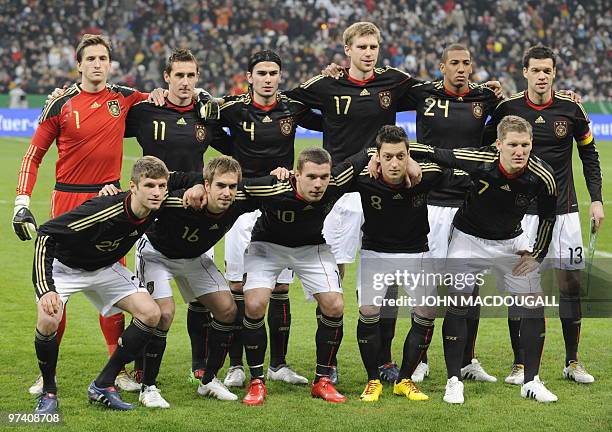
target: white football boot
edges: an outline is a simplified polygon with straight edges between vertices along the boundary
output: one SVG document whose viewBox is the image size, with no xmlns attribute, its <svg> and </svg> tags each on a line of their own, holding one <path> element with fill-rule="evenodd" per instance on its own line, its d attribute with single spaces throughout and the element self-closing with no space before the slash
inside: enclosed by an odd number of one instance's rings
<svg viewBox="0 0 612 432">
<path fill-rule="evenodd" d="M 563 374 L 564 378 L 585 384 L 594 383 L 595 379 L 592 375 L 587 372 L 583 365 L 573 360 L 568 366 L 563 369 Z"/>
<path fill-rule="evenodd" d="M 420 362 L 417 366 L 412 375 L 411 380 L 414 382 L 421 382 L 425 379 L 424 378 L 429 376 L 429 367 L 427 363 Z"/>
<path fill-rule="evenodd" d="M 234 366 L 229 368 L 226 376 L 223 382 L 224 385 L 228 387 L 243 387 L 246 379 L 243 365 L 238 366 Z"/>
<path fill-rule="evenodd" d="M 535 399 L 536 401 L 545 403 L 552 402 L 556 402 L 559 398 L 551 392 L 545 387 L 543 382 L 539 380 L 539 376 L 536 375 L 533 380 L 527 383 L 522 385 L 521 390 L 521 396 L 525 398 L 531 399 Z"/>
<path fill-rule="evenodd" d="M 505 379 L 505 383 L 515 385 L 522 385 L 524 382 L 524 365 L 520 364 L 513 364 L 511 372 Z"/>
<path fill-rule="evenodd" d="M 115 385 L 120 389 L 127 392 L 136 392 L 141 390 L 142 384 L 138 382 L 124 370 L 118 374 L 115 380 Z"/>
<path fill-rule="evenodd" d="M 461 374 L 463 379 L 467 379 L 472 380 L 484 382 L 497 382 L 497 378 L 493 376 L 488 374 L 482 367 L 478 360 L 474 358 L 472 359 L 470 364 L 462 368 L 461 369 Z"/>
<path fill-rule="evenodd" d="M 169 408 L 170 404 L 162 397 L 160 392 L 158 388 L 154 385 L 149 386 L 143 385 L 142 389 L 139 396 L 139 402 L 143 404 L 146 408 Z"/>
<path fill-rule="evenodd" d="M 238 396 L 229 391 L 227 387 L 220 381 L 216 377 L 213 380 L 206 384 L 200 384 L 197 390 L 198 394 L 205 396 L 210 396 L 215 398 L 219 400 L 228 401 L 238 400 Z"/>
<path fill-rule="evenodd" d="M 463 382 L 459 380 L 456 376 L 451 377 L 453 378 L 448 379 L 446 385 L 445 394 L 443 398 L 444 401 L 450 404 L 464 404 L 464 396 L 463 394 L 464 386 Z"/>
<path fill-rule="evenodd" d="M 282 381 L 291 384 L 308 384 L 308 379 L 302 376 L 297 373 L 288 365 L 284 364 L 279 366 L 279 367 L 276 371 L 271 368 L 268 368 L 267 375 L 267 379 L 273 381 Z"/>
</svg>

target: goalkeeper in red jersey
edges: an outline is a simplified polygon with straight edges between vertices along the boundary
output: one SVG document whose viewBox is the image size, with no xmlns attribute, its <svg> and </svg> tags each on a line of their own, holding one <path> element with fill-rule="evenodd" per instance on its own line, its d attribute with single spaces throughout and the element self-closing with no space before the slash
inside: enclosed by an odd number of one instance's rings
<svg viewBox="0 0 612 432">
<path fill-rule="evenodd" d="M 85 34 L 76 48 L 77 65 L 82 82 L 73 84 L 60 96 L 50 99 L 43 109 L 36 132 L 22 162 L 19 174 L 13 221 L 13 227 L 20 240 L 30 240 L 35 232 L 36 222 L 29 208 L 30 199 L 37 177 L 39 164 L 55 140 L 58 150 L 58 160 L 56 164 L 56 183 L 52 194 L 51 214 L 53 218 L 73 209 L 98 193 L 102 186 L 112 183 L 118 184 L 121 172 L 123 138 L 127 113 L 134 104 L 146 99 L 148 95 L 127 87 L 108 84 L 107 80 L 111 65 L 111 45 L 104 36 Z M 124 328 L 124 315 L 120 313 L 109 317 L 100 317 L 100 324 L 106 340 L 109 353 L 113 352 L 117 346 L 117 341 Z M 141 389 L 123 373 L 117 381 L 124 390 L 135 391 Z M 43 381 L 40 377 L 30 389 L 31 394 L 41 394 Z M 59 344 L 65 329 L 65 313 L 57 335 Z"/>
</svg>

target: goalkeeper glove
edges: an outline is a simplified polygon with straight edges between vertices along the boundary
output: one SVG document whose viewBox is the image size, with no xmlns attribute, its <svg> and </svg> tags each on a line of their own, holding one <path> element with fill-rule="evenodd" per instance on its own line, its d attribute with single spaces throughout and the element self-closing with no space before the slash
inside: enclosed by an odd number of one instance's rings
<svg viewBox="0 0 612 432">
<path fill-rule="evenodd" d="M 15 200 L 15 204 L 12 223 L 14 231 L 21 241 L 31 240 L 35 236 L 37 227 L 35 219 L 33 215 L 29 209 L 30 197 L 26 195 L 18 195 Z"/>
<path fill-rule="evenodd" d="M 211 120 L 220 120 L 220 107 L 218 103 L 209 93 L 204 90 L 201 90 L 198 97 L 198 110 L 199 118 L 206 121 Z"/>
</svg>

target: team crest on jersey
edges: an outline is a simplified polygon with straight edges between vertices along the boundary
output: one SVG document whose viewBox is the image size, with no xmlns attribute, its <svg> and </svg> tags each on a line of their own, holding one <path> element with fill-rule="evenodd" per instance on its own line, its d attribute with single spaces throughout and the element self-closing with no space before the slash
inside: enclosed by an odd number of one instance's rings
<svg viewBox="0 0 612 432">
<path fill-rule="evenodd" d="M 417 194 L 413 199 L 413 207 L 420 207 L 424 205 L 425 203 L 425 195 L 423 194 Z"/>
<path fill-rule="evenodd" d="M 563 138 L 567 136 L 568 130 L 568 123 L 565 119 L 561 121 L 555 121 L 554 124 L 554 129 L 555 135 L 559 138 Z"/>
<path fill-rule="evenodd" d="M 517 207 L 526 207 L 528 206 L 530 201 L 528 196 L 524 194 L 517 194 L 515 202 L 516 202 Z"/>
<path fill-rule="evenodd" d="M 107 102 L 109 113 L 114 117 L 119 117 L 119 116 L 121 112 L 120 105 L 118 100 L 112 100 Z"/>
<path fill-rule="evenodd" d="M 482 118 L 483 114 L 483 110 L 482 103 L 477 102 L 473 102 L 475 103 L 472 103 L 472 109 L 474 117 L 478 119 Z"/>
<path fill-rule="evenodd" d="M 204 141 L 206 137 L 206 130 L 205 126 L 200 124 L 196 124 L 195 127 L 195 135 L 196 139 L 200 142 Z"/>
<path fill-rule="evenodd" d="M 392 102 L 391 93 L 390 91 L 384 91 L 379 93 L 379 98 L 380 106 L 384 109 L 389 109 L 389 106 L 390 108 Z"/>
<path fill-rule="evenodd" d="M 279 120 L 280 130 L 282 134 L 286 136 L 290 136 L 293 130 L 293 118 L 291 117 L 287 117 L 289 118 L 281 119 Z"/>
<path fill-rule="evenodd" d="M 146 288 L 149 294 L 153 294 L 154 290 L 154 281 L 150 281 L 146 283 Z"/>
</svg>

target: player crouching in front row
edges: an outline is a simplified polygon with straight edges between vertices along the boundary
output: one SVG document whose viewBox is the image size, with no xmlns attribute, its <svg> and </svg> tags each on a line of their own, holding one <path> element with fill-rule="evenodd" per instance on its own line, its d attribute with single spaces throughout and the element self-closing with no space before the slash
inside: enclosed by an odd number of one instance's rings
<svg viewBox="0 0 612 432">
<path fill-rule="evenodd" d="M 99 375 L 88 388 L 88 399 L 118 410 L 131 410 L 133 406 L 122 401 L 114 385 L 115 379 L 126 363 L 134 360 L 151 338 L 160 319 L 160 310 L 146 290 L 137 284 L 135 276 L 128 270 L 117 263 L 132 247 L 138 239 L 153 223 L 163 205 L 168 187 L 186 187 L 202 181 L 179 173 L 169 176 L 165 163 L 154 157 L 148 156 L 138 160 L 133 167 L 129 191 L 114 196 L 93 198 L 71 211 L 47 222 L 39 227 L 35 248 L 33 280 L 37 298 L 37 316 L 35 348 L 44 384 L 35 413 L 42 414 L 55 413 L 58 408 L 57 387 L 55 375 L 59 349 L 55 334 L 62 317 L 63 305 L 74 293 L 83 292 L 103 315 L 109 315 L 121 309 L 132 314 L 133 320 L 123 333 L 117 348 Z"/>
<path fill-rule="evenodd" d="M 357 328 L 357 336 L 360 354 L 368 376 L 368 382 L 360 398 L 364 402 L 379 401 L 383 387 L 380 379 L 377 360 L 382 342 L 380 321 L 384 314 L 380 309 L 390 287 L 376 280 L 381 276 L 392 275 L 398 272 L 425 273 L 430 263 L 427 237 L 429 230 L 427 202 L 427 193 L 443 179 L 453 175 L 453 170 L 444 170 L 435 163 L 421 162 L 422 181 L 414 187 L 406 187 L 406 180 L 410 157 L 408 137 L 403 129 L 397 126 L 385 125 L 380 130 L 376 138 L 377 155 L 381 170 L 380 178 L 372 178 L 367 171 L 361 172 L 352 188 L 360 194 L 365 221 L 361 228 L 363 232 L 362 248 L 358 263 L 357 290 L 359 305 L 359 318 Z M 419 282 L 413 286 L 402 286 L 418 305 L 412 311 L 412 325 L 403 345 L 403 361 L 393 388 L 393 394 L 417 401 L 428 400 L 427 396 L 418 389 L 411 378 L 420 361 L 426 353 L 433 334 L 436 308 L 419 304 L 425 296 L 435 294 L 436 287 Z M 462 174 L 465 184 L 470 183 L 467 174 Z"/>
<path fill-rule="evenodd" d="M 253 229 L 251 241 L 245 256 L 246 283 L 244 287 L 245 301 L 245 311 L 243 337 L 247 360 L 251 375 L 249 390 L 243 401 L 247 405 L 262 405 L 267 393 L 263 373 L 263 369 L 267 340 L 264 317 L 271 293 L 278 276 L 284 268 L 292 268 L 300 279 L 307 297 L 318 302 L 316 342 L 316 375 L 311 391 L 312 396 L 336 403 L 345 402 L 347 398 L 336 390 L 330 379 L 330 372 L 343 335 L 343 313 L 344 305 L 339 273 L 333 254 L 323 238 L 322 231 L 325 218 L 339 197 L 347 191 L 355 177 L 365 168 L 369 159 L 365 150 L 332 167 L 329 152 L 319 148 L 309 148 L 302 151 L 298 157 L 295 176 L 281 182 L 271 176 L 245 181 L 244 191 L 247 196 L 257 201 L 262 212 Z"/>
<path fill-rule="evenodd" d="M 455 215 L 445 271 L 451 273 L 474 274 L 493 267 L 494 272 L 513 296 L 529 298 L 537 306 L 536 299 L 542 295 L 540 280 L 539 265 L 545 257 L 552 238 L 558 192 L 553 169 L 545 162 L 532 153 L 532 127 L 525 119 L 511 115 L 503 118 L 498 125 L 496 146 L 449 150 L 416 145 L 411 146 L 411 152 L 424 150 L 428 157 L 441 165 L 466 170 L 474 183 L 465 202 Z M 558 398 L 543 385 L 538 375 L 545 334 L 544 307 L 520 307 L 516 309 L 521 314 L 520 345 L 525 351 L 525 377 L 520 396 L 543 402 L 554 402 Z M 444 349 L 448 378 L 444 401 L 453 404 L 464 403 L 461 363 L 465 347 L 467 306 L 448 306 L 442 329 Z M 539 225 L 533 251 L 529 252 L 529 240 L 521 228 L 521 220 L 533 200 L 537 200 Z M 473 286 L 450 290 L 448 294 L 458 298 L 472 295 Z"/>
<path fill-rule="evenodd" d="M 203 191 L 204 207 L 201 211 L 182 207 L 183 190 L 171 193 L 160 217 L 150 230 L 139 241 L 136 248 L 136 272 L 143 286 L 147 288 L 161 309 L 161 320 L 145 352 L 144 378 L 140 401 L 147 407 L 165 408 L 170 407 L 155 386 L 165 348 L 165 339 L 173 319 L 175 308 L 170 281 L 174 277 L 183 298 L 188 303 L 196 301 L 211 311 L 213 318 L 209 329 L 208 340 L 209 350 L 205 368 L 197 393 L 205 396 L 211 396 L 221 400 L 236 400 L 237 396 L 231 392 L 216 378 L 216 374 L 223 364 L 232 339 L 237 309 L 228 284 L 212 260 L 206 255 L 206 251 L 215 245 L 231 227 L 239 216 L 254 209 L 242 192 L 237 192 L 238 183 L 241 179 L 241 168 L 237 161 L 227 156 L 213 158 L 205 167 Z"/>
</svg>

